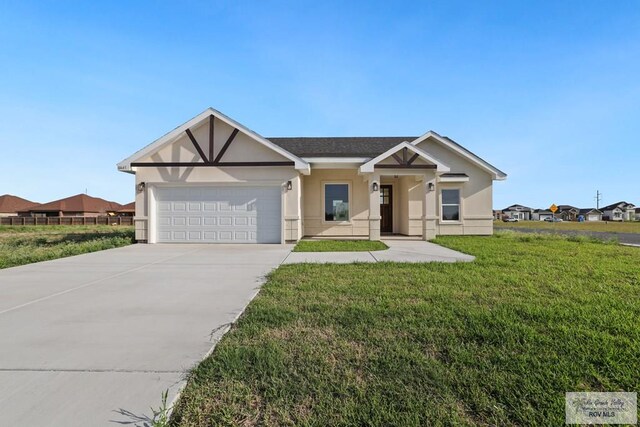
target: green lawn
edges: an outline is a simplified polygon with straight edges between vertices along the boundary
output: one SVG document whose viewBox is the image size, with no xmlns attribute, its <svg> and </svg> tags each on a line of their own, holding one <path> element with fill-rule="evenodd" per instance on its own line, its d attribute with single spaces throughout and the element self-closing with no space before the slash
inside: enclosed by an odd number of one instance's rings
<svg viewBox="0 0 640 427">
<path fill-rule="evenodd" d="M 508 223 L 501 221 L 494 221 L 495 228 L 523 228 L 560 230 L 570 230 L 593 231 L 619 233 L 640 233 L 640 221 L 634 222 L 614 222 L 610 221 L 576 222 L 565 222 L 553 223 L 542 221 L 523 221 Z"/>
<path fill-rule="evenodd" d="M 0 226 L 0 269 L 10 267 L 86 253 L 123 246 L 133 243 L 134 232 L 133 227 L 91 226 Z"/>
<path fill-rule="evenodd" d="M 360 240 L 300 240 L 293 250 L 295 252 L 347 252 L 370 251 L 376 251 L 388 249 L 388 246 L 382 242 L 378 241 Z"/>
<path fill-rule="evenodd" d="M 188 375 L 188 383 L 170 421 L 174 426 L 269 425 L 336 426 L 345 425 L 452 426 L 467 425 L 534 426 L 564 425 L 564 394 L 568 391 L 639 391 L 640 379 L 640 249 L 576 238 L 501 232 L 493 237 L 449 236 L 435 239 L 439 244 L 478 256 L 474 263 L 310 265 L 285 265 L 276 270 L 232 330 L 220 342 L 213 353 Z"/>
</svg>

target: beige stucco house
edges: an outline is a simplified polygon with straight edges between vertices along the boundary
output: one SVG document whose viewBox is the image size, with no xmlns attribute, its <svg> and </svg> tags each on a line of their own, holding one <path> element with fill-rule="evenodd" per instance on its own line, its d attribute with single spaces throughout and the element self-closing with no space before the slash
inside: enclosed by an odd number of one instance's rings
<svg viewBox="0 0 640 427">
<path fill-rule="evenodd" d="M 400 234 L 430 239 L 438 235 L 457 234 L 492 234 L 492 181 L 506 179 L 506 174 L 450 139 L 431 131 L 419 137 L 313 138 L 266 138 L 214 109 L 210 108 L 119 163 L 118 170 L 136 174 L 135 226 L 137 240 L 146 242 L 271 243 L 294 242 L 305 236 L 359 237 L 377 240 L 386 234 Z"/>
</svg>

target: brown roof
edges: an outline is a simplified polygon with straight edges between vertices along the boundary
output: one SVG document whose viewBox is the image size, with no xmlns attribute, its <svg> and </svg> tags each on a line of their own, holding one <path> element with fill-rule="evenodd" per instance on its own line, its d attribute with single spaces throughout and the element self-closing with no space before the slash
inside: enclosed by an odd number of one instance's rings
<svg viewBox="0 0 640 427">
<path fill-rule="evenodd" d="M 102 213 L 118 211 L 121 207 L 121 205 L 115 202 L 111 202 L 103 199 L 94 197 L 84 194 L 79 194 L 70 197 L 38 205 L 25 209 L 20 210 L 24 212 L 83 212 Z"/>
<path fill-rule="evenodd" d="M 121 206 L 121 208 L 117 211 L 121 213 L 128 212 L 135 212 L 135 201 L 130 203 Z"/>
<path fill-rule="evenodd" d="M 37 203 L 15 196 L 6 194 L 1 196 L 0 197 L 0 212 L 5 213 L 17 213 L 18 211 L 28 209 L 33 206 L 37 205 Z"/>
</svg>

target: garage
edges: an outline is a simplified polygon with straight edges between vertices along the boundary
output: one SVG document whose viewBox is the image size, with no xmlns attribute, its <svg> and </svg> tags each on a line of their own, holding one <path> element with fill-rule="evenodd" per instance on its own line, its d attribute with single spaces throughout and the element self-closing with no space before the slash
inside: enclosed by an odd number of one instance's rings
<svg viewBox="0 0 640 427">
<path fill-rule="evenodd" d="M 260 186 L 226 185 L 217 186 L 158 187 L 155 192 L 156 210 L 156 240 L 160 243 L 281 243 L 281 186 Z"/>
<path fill-rule="evenodd" d="M 595 214 L 589 214 L 587 220 L 590 221 L 599 221 L 600 219 L 599 215 Z"/>
</svg>

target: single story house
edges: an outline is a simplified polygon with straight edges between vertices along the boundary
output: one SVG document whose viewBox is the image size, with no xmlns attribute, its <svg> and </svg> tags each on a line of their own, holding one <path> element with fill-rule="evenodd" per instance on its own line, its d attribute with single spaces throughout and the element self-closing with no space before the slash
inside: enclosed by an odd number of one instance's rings
<svg viewBox="0 0 640 427">
<path fill-rule="evenodd" d="M 550 210 L 546 209 L 535 209 L 532 214 L 532 219 L 538 221 L 543 221 L 549 218 L 553 218 L 554 215 Z"/>
<path fill-rule="evenodd" d="M 502 220 L 503 216 L 503 214 L 501 210 L 494 210 L 493 213 L 494 220 Z"/>
<path fill-rule="evenodd" d="M 19 216 L 36 217 L 95 217 L 115 214 L 122 206 L 117 203 L 84 194 L 78 194 L 73 196 L 42 204 L 38 204 L 29 208 L 19 211 Z"/>
<path fill-rule="evenodd" d="M 635 219 L 636 221 L 640 221 L 640 207 L 639 207 L 635 209 Z"/>
<path fill-rule="evenodd" d="M 635 219 L 635 205 L 629 203 L 622 201 L 600 208 L 603 213 L 603 219 L 610 221 L 631 221 Z"/>
<path fill-rule="evenodd" d="M 519 220 L 531 220 L 532 218 L 533 209 L 519 204 L 515 204 L 503 209 L 503 216 L 510 218 L 515 218 Z"/>
<path fill-rule="evenodd" d="M 560 218 L 564 221 L 577 221 L 580 210 L 579 208 L 569 205 L 558 205 L 557 207 L 556 216 Z"/>
<path fill-rule="evenodd" d="M 601 221 L 602 219 L 603 214 L 600 210 L 593 208 L 582 208 L 584 209 L 579 209 L 579 216 L 583 217 L 585 221 Z"/>
<path fill-rule="evenodd" d="M 131 217 L 135 215 L 135 201 L 130 203 L 121 206 L 121 207 L 116 213 L 117 216 L 127 216 Z"/>
<path fill-rule="evenodd" d="M 444 234 L 493 234 L 492 185 L 494 180 L 505 180 L 506 174 L 452 140 L 431 131 L 417 137 L 304 137 L 266 138 L 215 109 L 209 108 L 119 163 L 118 170 L 135 174 L 136 201 L 134 220 L 137 240 L 149 242 L 268 243 L 296 242 L 304 236 L 358 237 L 379 240 L 382 234 L 393 233 L 430 239 Z"/>
<path fill-rule="evenodd" d="M 39 203 L 34 202 L 9 194 L 4 195 L 0 196 L 0 217 L 6 217 L 17 216 L 19 211 L 29 208 L 38 204 Z"/>
</svg>

